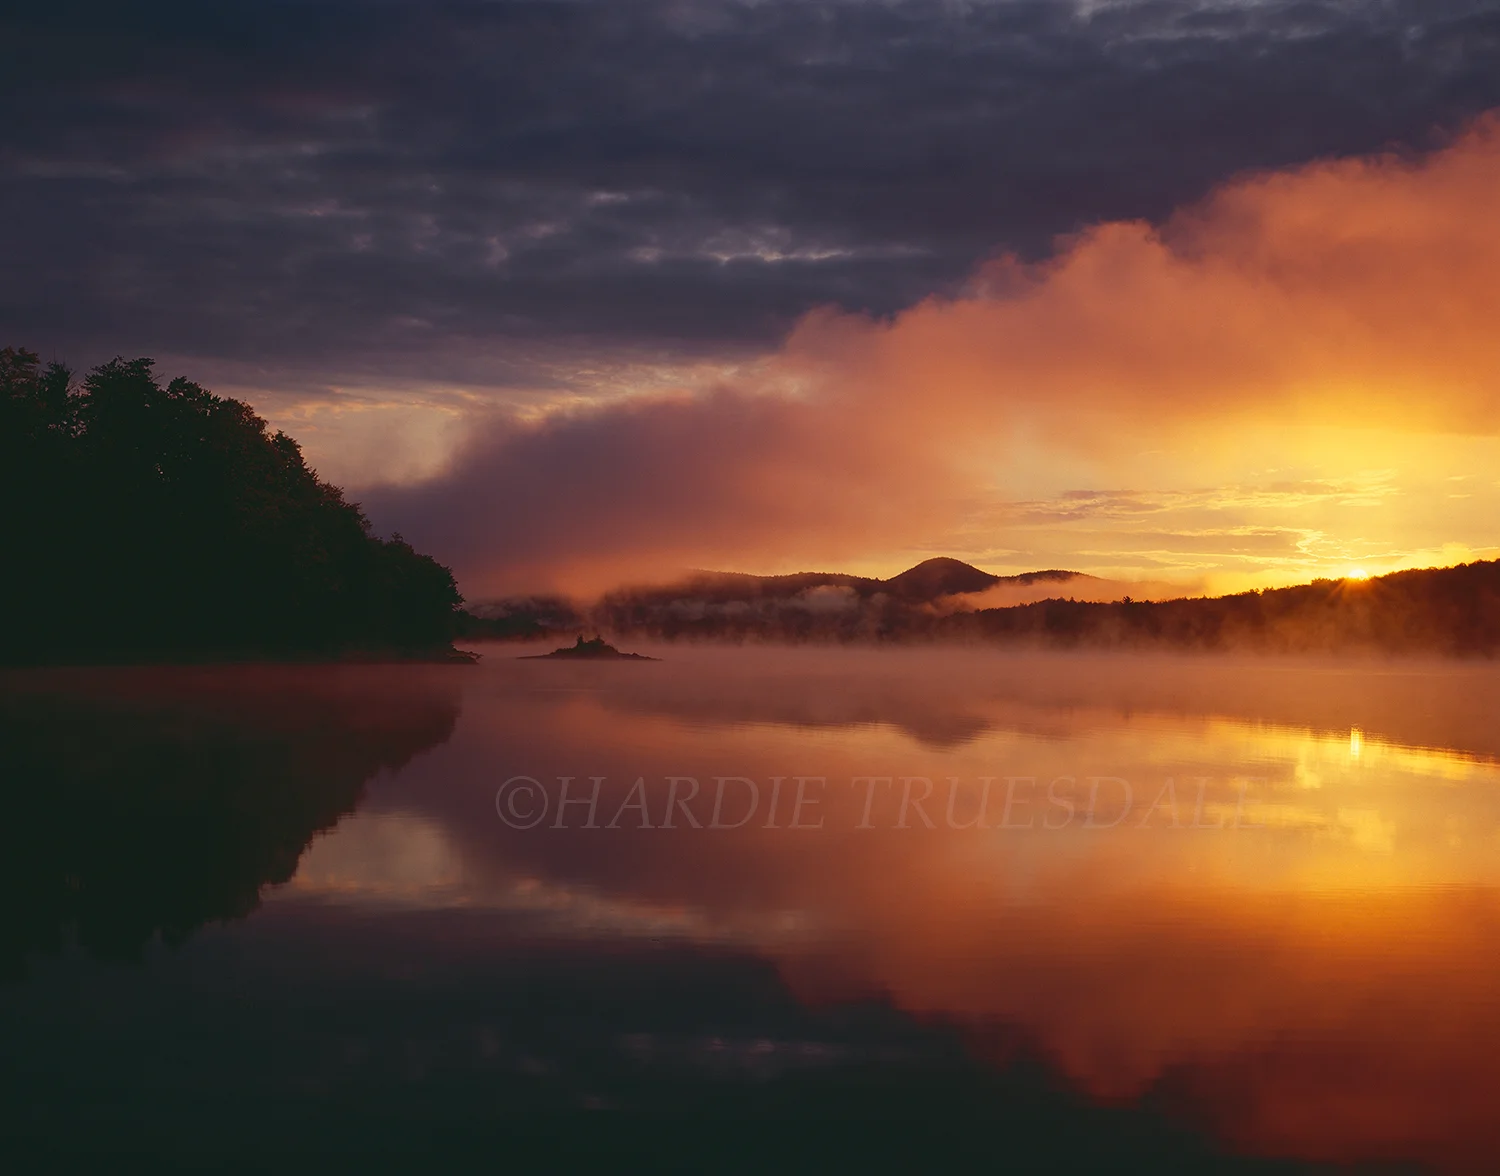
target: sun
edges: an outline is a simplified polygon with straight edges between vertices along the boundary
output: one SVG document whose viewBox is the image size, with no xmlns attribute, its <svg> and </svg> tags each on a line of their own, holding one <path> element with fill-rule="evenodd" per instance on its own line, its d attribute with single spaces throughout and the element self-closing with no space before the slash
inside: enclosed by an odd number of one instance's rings
<svg viewBox="0 0 1500 1176">
<path fill-rule="evenodd" d="M 1346 578 L 1354 580 L 1363 581 L 1369 579 L 1369 573 L 1364 569 L 1360 568 L 1356 568 L 1351 570 Z"/>
</svg>

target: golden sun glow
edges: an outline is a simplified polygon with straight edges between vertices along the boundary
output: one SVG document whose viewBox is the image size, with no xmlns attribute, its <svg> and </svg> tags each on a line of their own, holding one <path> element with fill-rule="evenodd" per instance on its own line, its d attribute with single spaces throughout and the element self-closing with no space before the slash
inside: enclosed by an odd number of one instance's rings
<svg viewBox="0 0 1500 1176">
<path fill-rule="evenodd" d="M 1369 572 L 1361 568 L 1351 570 L 1346 578 L 1359 581 L 1369 580 Z"/>
</svg>

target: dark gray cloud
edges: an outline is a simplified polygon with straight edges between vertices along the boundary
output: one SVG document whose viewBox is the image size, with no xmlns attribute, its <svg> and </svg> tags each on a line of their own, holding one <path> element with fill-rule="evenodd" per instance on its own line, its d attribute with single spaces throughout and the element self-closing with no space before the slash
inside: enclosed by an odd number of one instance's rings
<svg viewBox="0 0 1500 1176">
<path fill-rule="evenodd" d="M 679 355 L 760 349 L 810 306 L 828 303 L 882 314 L 961 283 L 977 261 L 1000 250 L 1044 254 L 1055 235 L 1104 218 L 1159 216 L 1236 171 L 1394 145 L 1427 146 L 1474 112 L 1500 104 L 1500 3 L 1475 0 L 1180 0 L 1079 4 L 1064 0 L 761 0 L 299 0 L 217 0 L 213 3 L 55 1 L 24 4 L 0 19 L 0 334 L 86 363 L 114 352 L 164 354 L 214 364 L 267 364 L 267 382 L 382 372 L 502 384 L 519 380 L 514 366 L 491 369 L 495 354 L 552 345 Z"/>
</svg>

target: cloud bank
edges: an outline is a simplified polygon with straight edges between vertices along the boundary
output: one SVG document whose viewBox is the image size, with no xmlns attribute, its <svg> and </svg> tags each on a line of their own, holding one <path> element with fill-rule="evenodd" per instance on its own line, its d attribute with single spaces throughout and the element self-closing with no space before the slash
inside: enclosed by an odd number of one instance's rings
<svg viewBox="0 0 1500 1176">
<path fill-rule="evenodd" d="M 1017 477 L 1033 488 L 1048 479 L 1027 465 L 1121 473 L 1146 449 L 1188 466 L 1210 451 L 1219 475 L 1239 467 L 1219 459 L 1246 438 L 1260 437 L 1239 466 L 1262 473 L 1291 459 L 1275 438 L 1297 436 L 1301 461 L 1348 472 L 1410 430 L 1491 442 L 1500 419 L 1500 255 L 1500 120 L 1490 116 L 1432 155 L 1389 154 L 1324 162 L 1237 178 L 1158 224 L 1112 220 L 1068 236 L 1041 262 L 1006 255 L 979 268 L 965 291 L 882 317 L 829 308 L 808 313 L 756 374 L 705 393 L 657 393 L 527 421 L 504 415 L 479 432 L 442 476 L 415 487 L 367 493 L 372 516 L 452 562 L 470 592 L 541 586 L 587 587 L 687 566 L 782 567 L 886 552 L 937 549 L 980 526 L 995 547 L 1020 516 Z M 1266 483 L 1292 525 L 1309 509 L 1284 481 Z"/>
<path fill-rule="evenodd" d="M 1044 259 L 1056 234 L 1107 221 L 1162 218 L 1235 172 L 1420 143 L 1500 102 L 1500 9 L 1493 0 L 881 0 L 214 0 L 55 0 L 6 6 L 0 29 L 9 57 L 0 88 L 0 320 L 9 338 L 90 365 L 119 353 L 191 360 L 196 379 L 259 394 L 258 407 L 285 399 L 339 402 L 341 391 L 454 385 L 507 395 L 574 389 L 597 360 L 753 352 L 775 344 L 814 305 L 890 315 L 935 292 L 950 294 L 996 249 Z"/>
</svg>

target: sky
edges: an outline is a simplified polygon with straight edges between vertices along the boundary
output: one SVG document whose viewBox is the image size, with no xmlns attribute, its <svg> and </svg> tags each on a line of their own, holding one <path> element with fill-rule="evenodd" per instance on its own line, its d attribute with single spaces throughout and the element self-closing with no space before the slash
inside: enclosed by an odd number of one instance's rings
<svg viewBox="0 0 1500 1176">
<path fill-rule="evenodd" d="M 218 0 L 214 3 L 56 1 L 9 6 L 0 20 L 0 339 L 83 369 L 116 355 L 156 357 L 161 370 L 247 400 L 366 508 L 373 522 L 451 565 L 469 597 L 666 579 L 681 569 L 893 573 L 929 555 L 955 555 L 1002 574 L 1053 567 L 1216 592 L 1500 556 L 1500 119 L 1500 0 Z"/>
</svg>

